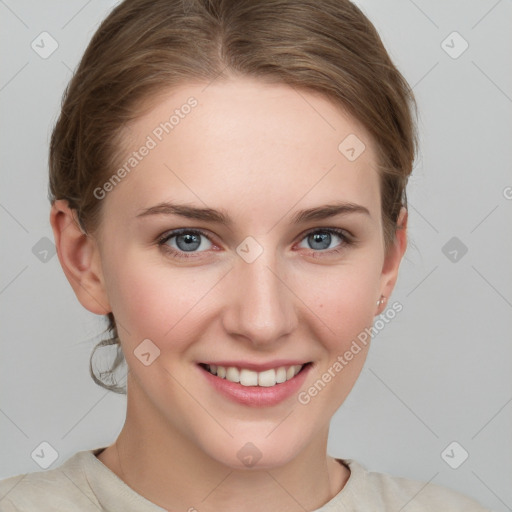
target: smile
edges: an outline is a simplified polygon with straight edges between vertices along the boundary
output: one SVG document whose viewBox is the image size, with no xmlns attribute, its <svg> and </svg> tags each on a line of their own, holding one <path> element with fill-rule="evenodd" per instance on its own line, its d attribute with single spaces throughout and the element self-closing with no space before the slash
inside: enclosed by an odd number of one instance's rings
<svg viewBox="0 0 512 512">
<path fill-rule="evenodd" d="M 307 363 L 302 365 L 281 366 L 277 368 L 273 368 L 259 372 L 245 368 L 227 367 L 211 364 L 201 364 L 201 366 L 211 374 L 234 383 L 238 383 L 244 386 L 272 387 L 286 382 L 294 378 L 304 367 L 311 363 Z"/>
<path fill-rule="evenodd" d="M 218 361 L 217 364 L 211 363 L 198 363 L 197 367 L 208 385 L 219 395 L 239 404 L 252 407 L 271 407 L 289 399 L 298 393 L 313 366 L 313 362 L 301 364 L 297 361 L 275 361 L 274 363 L 258 364 L 240 362 L 224 362 Z"/>
</svg>

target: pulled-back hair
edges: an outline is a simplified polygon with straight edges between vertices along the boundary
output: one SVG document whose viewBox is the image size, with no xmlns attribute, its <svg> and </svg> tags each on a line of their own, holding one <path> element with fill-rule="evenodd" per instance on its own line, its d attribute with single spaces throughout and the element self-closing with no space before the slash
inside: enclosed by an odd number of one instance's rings
<svg viewBox="0 0 512 512">
<path fill-rule="evenodd" d="M 49 200 L 67 199 L 85 233 L 93 233 L 101 223 L 102 203 L 93 192 L 111 177 L 122 156 L 124 128 L 138 117 L 153 99 L 172 88 L 191 82 L 207 82 L 245 76 L 271 83 L 287 84 L 299 89 L 322 94 L 362 123 L 372 138 L 378 158 L 384 239 L 386 250 L 393 244 L 400 208 L 407 205 L 406 186 L 415 158 L 417 139 L 413 112 L 415 104 L 411 88 L 393 64 L 375 28 L 358 7 L 347 0 L 125 0 L 112 11 L 96 31 L 64 94 L 61 113 L 52 133 L 49 158 Z M 107 315 L 110 338 L 95 346 L 116 345 L 118 351 L 112 368 L 99 377 L 94 373 L 91 355 L 90 372 L 96 383 L 110 390 L 123 393 L 125 389 L 112 380 L 113 373 L 123 362 L 114 315 Z"/>
</svg>

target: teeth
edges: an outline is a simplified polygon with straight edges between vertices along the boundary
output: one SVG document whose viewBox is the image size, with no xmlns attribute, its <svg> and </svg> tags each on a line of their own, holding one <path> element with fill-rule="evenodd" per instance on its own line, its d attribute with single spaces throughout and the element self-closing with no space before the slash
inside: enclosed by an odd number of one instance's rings
<svg viewBox="0 0 512 512">
<path fill-rule="evenodd" d="M 240 372 L 240 383 L 244 386 L 257 386 L 258 384 L 258 373 L 247 369 L 242 369 Z M 226 379 L 229 380 L 227 375 Z"/>
<path fill-rule="evenodd" d="M 207 365 L 207 370 L 214 375 L 232 382 L 239 383 L 244 386 L 252 386 L 271 387 L 289 380 L 299 373 L 304 365 L 294 365 L 287 367 L 280 367 L 275 369 L 271 369 L 260 372 L 256 372 L 248 369 L 239 369 L 235 367 L 227 367 L 213 365 Z"/>
<path fill-rule="evenodd" d="M 236 367 L 228 367 L 226 370 L 226 380 L 237 383 L 240 382 L 241 378 L 243 377 L 242 374 L 244 370 L 243 369 L 241 373 Z"/>
<path fill-rule="evenodd" d="M 277 381 L 276 376 L 276 372 L 273 368 L 262 372 L 259 372 L 257 378 L 258 382 L 257 382 L 259 386 L 266 387 L 270 387 L 275 385 Z"/>
<path fill-rule="evenodd" d="M 277 369 L 276 374 L 276 382 L 278 383 L 282 383 L 286 381 L 287 374 L 286 369 L 285 367 L 281 367 Z"/>
</svg>

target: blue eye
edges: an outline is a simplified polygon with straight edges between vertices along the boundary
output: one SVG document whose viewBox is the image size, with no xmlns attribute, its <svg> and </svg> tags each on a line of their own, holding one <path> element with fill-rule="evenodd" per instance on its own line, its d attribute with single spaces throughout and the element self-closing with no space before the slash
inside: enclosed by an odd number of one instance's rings
<svg viewBox="0 0 512 512">
<path fill-rule="evenodd" d="M 308 233 L 304 238 L 308 243 L 309 247 L 321 251 L 325 251 L 328 249 L 333 239 L 333 235 L 341 240 L 341 242 L 337 247 L 342 247 L 349 244 L 351 242 L 343 230 L 334 228 L 325 228 L 323 229 L 317 229 Z M 328 252 L 339 252 L 339 248 L 332 251 L 326 251 Z"/>
<path fill-rule="evenodd" d="M 212 243 L 209 236 L 204 231 L 193 229 L 181 228 L 165 234 L 158 239 L 158 245 L 173 257 L 179 259 L 194 258 L 197 253 L 200 253 L 211 248 Z M 325 256 L 336 254 L 342 251 L 345 247 L 354 243 L 344 230 L 336 228 L 317 228 L 304 235 L 302 239 L 308 242 L 308 248 L 312 250 L 314 257 Z M 333 235 L 342 241 L 335 248 L 329 249 L 333 239 Z M 206 248 L 203 240 L 207 241 Z M 172 244 L 168 243 L 172 240 Z"/>
<path fill-rule="evenodd" d="M 178 257 L 188 258 L 189 256 L 183 253 L 189 253 L 196 252 L 200 247 L 204 246 L 201 239 L 204 238 L 211 244 L 211 242 L 206 234 L 199 230 L 179 229 L 165 235 L 158 242 L 165 250 Z M 173 238 L 176 248 L 168 244 Z"/>
</svg>

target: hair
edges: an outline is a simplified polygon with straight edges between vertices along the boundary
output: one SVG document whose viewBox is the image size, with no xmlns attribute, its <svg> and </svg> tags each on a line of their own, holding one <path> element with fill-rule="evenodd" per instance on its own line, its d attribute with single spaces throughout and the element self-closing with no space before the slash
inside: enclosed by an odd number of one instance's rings
<svg viewBox="0 0 512 512">
<path fill-rule="evenodd" d="M 76 214 L 79 225 L 86 234 L 95 232 L 101 224 L 102 203 L 92 192 L 105 183 L 121 160 L 125 130 L 143 111 L 151 100 L 179 85 L 240 77 L 250 77 L 270 83 L 286 84 L 305 91 L 319 93 L 359 121 L 369 133 L 375 146 L 378 161 L 384 240 L 386 251 L 394 243 L 400 209 L 407 206 L 406 187 L 417 149 L 417 134 L 413 115 L 416 105 L 412 90 L 392 62 L 375 28 L 359 8 L 347 0 L 126 0 L 112 10 L 96 31 L 64 93 L 60 113 L 51 137 L 49 157 L 49 198 L 52 204 L 56 199 L 65 199 Z M 113 313 L 109 313 L 107 330 L 112 337 L 97 344 L 90 358 L 90 373 L 96 383 L 115 392 L 127 393 L 112 377 L 124 360 Z M 111 369 L 98 377 L 93 370 L 92 360 L 97 347 L 117 344 L 117 354 Z"/>
</svg>

